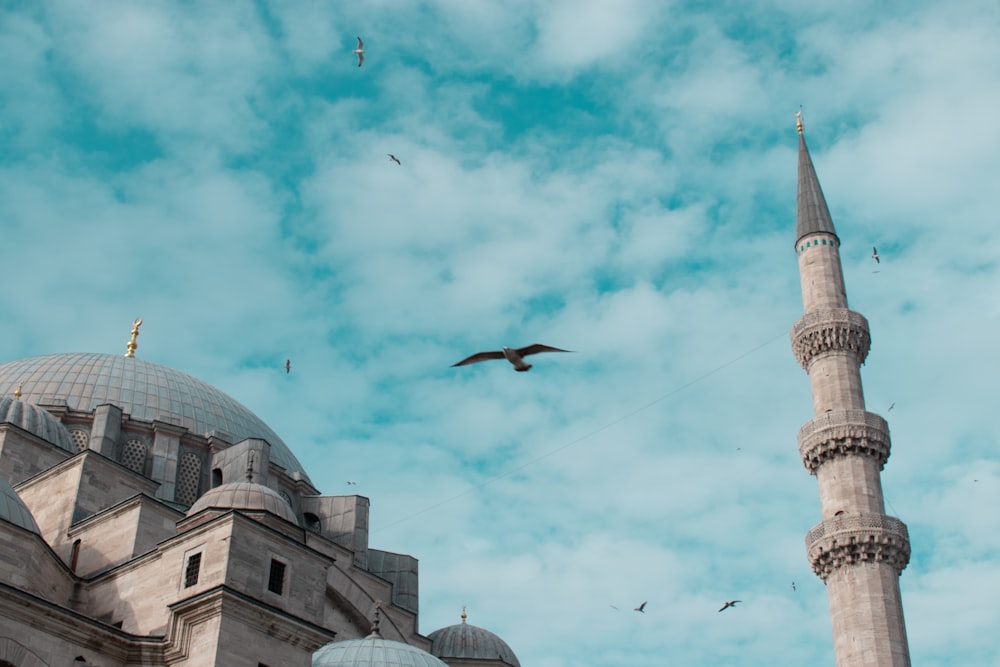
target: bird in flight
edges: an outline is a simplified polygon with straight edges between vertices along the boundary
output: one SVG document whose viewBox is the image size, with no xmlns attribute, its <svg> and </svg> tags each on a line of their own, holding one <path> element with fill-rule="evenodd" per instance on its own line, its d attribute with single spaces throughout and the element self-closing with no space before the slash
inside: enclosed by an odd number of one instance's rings
<svg viewBox="0 0 1000 667">
<path fill-rule="evenodd" d="M 739 600 L 733 600 L 725 602 L 723 607 L 719 609 L 719 613 L 730 607 L 736 607 L 734 606 L 738 603 L 742 601 Z"/>
<path fill-rule="evenodd" d="M 641 613 L 644 613 L 644 609 L 647 603 L 647 601 L 643 601 L 639 606 L 634 609 L 634 611 L 637 611 Z"/>
<path fill-rule="evenodd" d="M 873 250 L 872 257 L 877 264 L 880 263 L 880 260 L 876 247 L 873 246 Z"/>
<path fill-rule="evenodd" d="M 887 412 L 894 410 L 893 409 L 895 404 L 894 402 L 888 407 Z"/>
<path fill-rule="evenodd" d="M 358 55 L 358 67 L 360 68 L 364 61 L 364 53 L 363 42 L 359 35 L 357 38 L 357 48 L 351 52 Z"/>
<path fill-rule="evenodd" d="M 356 485 L 356 482 L 354 481 L 346 481 L 346 484 L 349 485 Z"/>
<path fill-rule="evenodd" d="M 387 154 L 391 161 L 395 162 L 396 164 L 401 166 L 401 162 L 400 161 L 395 155 L 391 154 Z"/>
<path fill-rule="evenodd" d="M 533 367 L 524 361 L 523 357 L 534 354 L 545 352 L 572 352 L 538 343 L 515 349 L 504 346 L 501 350 L 480 352 L 472 355 L 453 365 L 454 367 L 496 359 L 506 359 L 514 366 L 514 370 L 521 372 L 527 371 Z"/>
<path fill-rule="evenodd" d="M 794 581 L 791 582 L 791 587 L 794 592 L 796 589 L 796 585 Z"/>
<path fill-rule="evenodd" d="M 286 373 L 286 374 L 290 373 L 291 365 L 290 359 L 286 361 L 285 365 Z"/>
<path fill-rule="evenodd" d="M 613 609 L 617 611 L 620 609 L 616 606 L 612 604 L 608 605 Z"/>
</svg>

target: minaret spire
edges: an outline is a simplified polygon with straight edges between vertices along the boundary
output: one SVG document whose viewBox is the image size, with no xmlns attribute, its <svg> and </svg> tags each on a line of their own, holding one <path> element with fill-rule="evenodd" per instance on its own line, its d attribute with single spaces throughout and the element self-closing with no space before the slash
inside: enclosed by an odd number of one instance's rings
<svg viewBox="0 0 1000 667">
<path fill-rule="evenodd" d="M 799 114 L 799 158 L 796 244 L 805 315 L 792 327 L 791 340 L 796 358 L 810 376 L 815 416 L 799 430 L 799 452 L 808 471 L 817 477 L 823 521 L 806 534 L 807 553 L 814 571 L 827 584 L 837 667 L 910 667 L 898 576 L 909 562 L 910 550 L 907 528 L 901 521 L 885 514 L 880 475 L 890 451 L 889 427 L 883 418 L 866 410 L 859 370 L 871 347 L 868 320 L 848 308 L 836 234 L 804 138 Z"/>
</svg>

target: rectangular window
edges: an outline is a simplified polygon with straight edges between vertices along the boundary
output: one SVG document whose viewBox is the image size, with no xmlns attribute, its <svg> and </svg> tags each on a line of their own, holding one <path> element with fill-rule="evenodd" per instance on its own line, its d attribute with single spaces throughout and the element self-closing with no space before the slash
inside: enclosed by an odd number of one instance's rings
<svg viewBox="0 0 1000 667">
<path fill-rule="evenodd" d="M 198 581 L 200 569 L 201 554 L 200 552 L 189 556 L 185 570 L 184 587 L 187 588 L 195 585 Z"/>
<path fill-rule="evenodd" d="M 285 564 L 275 559 L 271 559 L 268 586 L 268 590 L 280 596 L 283 592 L 285 568 Z"/>
</svg>

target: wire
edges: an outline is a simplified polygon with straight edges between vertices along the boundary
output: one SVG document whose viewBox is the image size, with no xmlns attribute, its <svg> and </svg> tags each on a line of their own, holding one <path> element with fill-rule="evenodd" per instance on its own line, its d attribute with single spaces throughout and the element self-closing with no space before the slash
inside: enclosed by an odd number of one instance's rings
<svg viewBox="0 0 1000 667">
<path fill-rule="evenodd" d="M 565 450 L 617 425 L 624 421 L 693 386 L 729 367 L 787 335 L 788 333 L 782 332 L 734 358 L 643 405 L 589 432 L 506 471 L 452 496 L 427 506 L 401 518 L 372 530 L 369 532 L 375 533 L 408 521 L 435 509 L 459 499 L 496 482 L 511 476 L 520 471 Z"/>
</svg>

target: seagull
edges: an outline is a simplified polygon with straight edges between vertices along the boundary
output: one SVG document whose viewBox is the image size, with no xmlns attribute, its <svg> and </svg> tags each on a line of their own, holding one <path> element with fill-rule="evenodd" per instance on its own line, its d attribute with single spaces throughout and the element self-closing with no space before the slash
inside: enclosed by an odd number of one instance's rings
<svg viewBox="0 0 1000 667">
<path fill-rule="evenodd" d="M 873 250 L 872 257 L 877 264 L 880 263 L 880 260 L 876 247 L 873 246 Z"/>
<path fill-rule="evenodd" d="M 396 164 L 401 166 L 401 162 L 400 161 L 397 157 L 392 154 L 387 154 L 391 161 L 395 162 Z"/>
<path fill-rule="evenodd" d="M 796 589 L 796 585 L 794 581 L 791 582 L 791 587 L 794 592 Z"/>
<path fill-rule="evenodd" d="M 616 606 L 612 604 L 608 605 L 613 609 L 617 610 L 616 611 L 620 609 Z"/>
<path fill-rule="evenodd" d="M 351 52 L 358 55 L 358 67 L 360 68 L 364 61 L 364 55 L 363 42 L 359 35 L 357 39 L 358 43 L 356 49 Z"/>
<path fill-rule="evenodd" d="M 634 609 L 634 611 L 637 611 L 641 613 L 644 613 L 644 609 L 647 603 L 647 601 L 643 601 L 639 606 Z"/>
<path fill-rule="evenodd" d="M 346 481 L 346 484 L 349 485 L 356 485 L 356 482 L 354 481 Z"/>
<path fill-rule="evenodd" d="M 733 600 L 731 601 L 727 601 L 722 608 L 720 608 L 719 612 L 721 612 L 730 607 L 736 607 L 734 606 L 738 603 L 742 601 L 738 600 Z"/>
<path fill-rule="evenodd" d="M 285 365 L 286 373 L 286 374 L 290 373 L 291 365 L 290 359 L 286 361 Z"/>
<path fill-rule="evenodd" d="M 545 352 L 572 352 L 538 343 L 515 349 L 504 346 L 500 351 L 488 351 L 476 353 L 451 366 L 455 367 L 495 359 L 506 359 L 514 366 L 514 370 L 521 372 L 527 371 L 533 366 L 523 361 L 524 356 Z"/>
<path fill-rule="evenodd" d="M 893 409 L 895 404 L 894 402 L 888 407 L 887 412 L 894 410 Z"/>
</svg>

